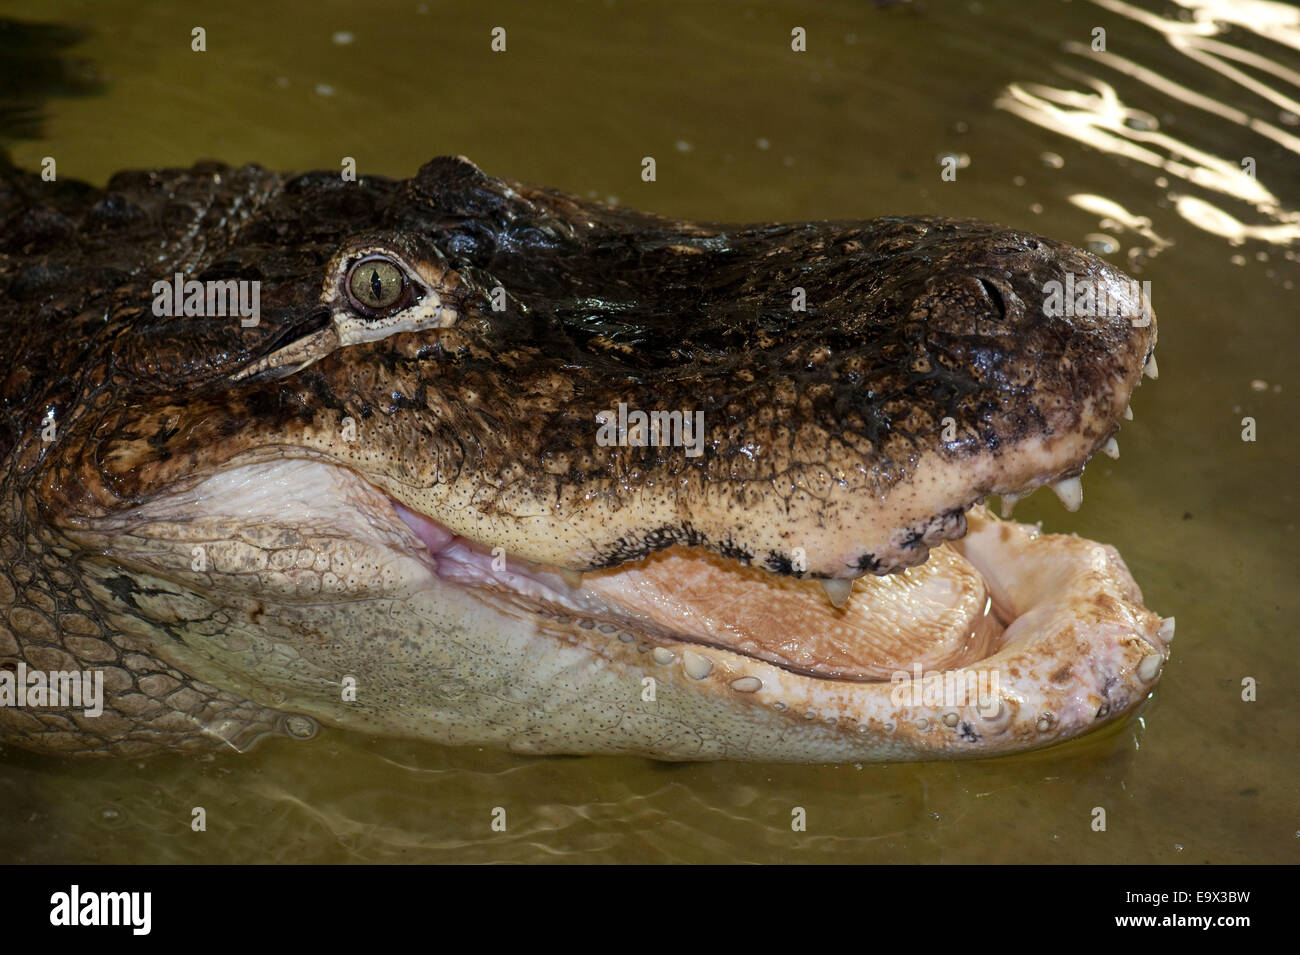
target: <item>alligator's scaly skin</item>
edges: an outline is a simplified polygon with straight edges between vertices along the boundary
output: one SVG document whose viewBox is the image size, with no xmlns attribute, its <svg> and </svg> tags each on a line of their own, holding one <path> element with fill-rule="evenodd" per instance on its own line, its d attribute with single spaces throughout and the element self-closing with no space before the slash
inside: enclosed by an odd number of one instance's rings
<svg viewBox="0 0 1300 955">
<path fill-rule="evenodd" d="M 194 679 L 166 664 L 113 625 L 82 583 L 76 551 L 50 527 L 48 507 L 38 493 L 43 483 L 57 498 L 66 479 L 41 467 L 56 442 L 42 442 L 43 418 L 53 409 L 58 433 L 78 433 L 118 411 L 141 379 L 116 369 L 107 355 L 142 309 L 131 293 L 138 292 L 143 270 L 165 276 L 172 269 L 190 270 L 236 234 L 247 213 L 263 204 L 278 186 L 278 178 L 259 170 L 241 171 L 221 182 L 213 169 L 172 175 L 146 210 L 115 189 L 96 190 L 79 183 L 50 183 L 8 168 L 0 178 L 4 293 L 2 308 L 0 448 L 4 463 L 0 478 L 0 667 L 16 671 L 19 662 L 43 671 L 102 670 L 106 708 L 95 718 L 73 709 L 0 708 L 0 739 L 35 749 L 91 755 L 143 756 L 163 750 L 210 751 L 226 734 L 228 744 L 242 749 L 283 724 L 282 714 Z M 160 342 L 159 363 L 180 356 Z"/>
<path fill-rule="evenodd" d="M 218 167 L 118 174 L 104 190 L 4 170 L 0 178 L 0 369 L 3 534 L 0 538 L 0 665 L 58 670 L 105 667 L 108 712 L 95 720 L 55 711 L 0 708 L 0 737 L 32 748 L 119 755 L 247 743 L 268 731 L 310 734 L 310 721 L 287 719 L 293 700 L 250 700 L 193 679 L 151 653 L 177 637 L 139 582 L 89 541 L 114 516 L 229 463 L 316 456 L 351 467 L 373 485 L 471 539 L 504 546 L 513 556 L 579 569 L 610 566 L 678 542 L 788 573 L 797 547 L 815 577 L 884 573 L 923 560 L 930 546 L 964 532 L 963 509 L 990 492 L 1015 491 L 1074 473 L 1112 434 L 1154 343 L 1154 326 L 1043 316 L 1043 284 L 1070 272 L 1126 296 L 1123 276 L 1094 257 L 1049 240 L 968 220 L 893 217 L 870 222 L 736 227 L 676 223 L 494 179 L 462 160 L 440 159 L 406 182 Z M 451 327 L 340 348 L 293 374 L 240 375 L 270 353 L 329 324 L 330 265 L 370 241 L 414 263 L 458 320 Z M 692 459 L 676 448 L 601 448 L 593 440 L 595 412 L 627 406 L 704 410 L 707 453 Z M 152 315 L 152 284 L 180 272 L 187 278 L 260 280 L 261 323 Z M 189 635 L 229 623 L 219 604 L 195 597 L 183 624 Z M 368 431 L 364 443 L 341 441 L 337 425 L 351 416 Z M 807 312 L 790 309 L 794 287 L 806 289 Z M 489 304 L 495 287 L 507 295 L 502 313 Z M 946 417 L 957 436 L 939 438 Z"/>
</svg>

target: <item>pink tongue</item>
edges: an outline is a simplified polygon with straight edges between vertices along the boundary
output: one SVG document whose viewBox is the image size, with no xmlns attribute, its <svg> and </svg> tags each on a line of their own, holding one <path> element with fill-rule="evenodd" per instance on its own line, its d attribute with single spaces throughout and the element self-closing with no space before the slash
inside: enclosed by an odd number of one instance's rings
<svg viewBox="0 0 1300 955">
<path fill-rule="evenodd" d="M 416 512 L 411 511 L 393 499 L 393 505 L 398 515 L 425 545 L 430 554 L 436 555 L 447 547 L 456 536 L 444 527 Z"/>
<path fill-rule="evenodd" d="M 436 574 L 440 579 L 452 581 L 467 586 L 512 590 L 520 594 L 540 593 L 539 582 L 519 565 L 510 563 L 503 569 L 495 569 L 493 555 L 464 538 L 459 537 L 439 523 L 406 508 L 394 500 L 393 505 L 397 514 L 419 539 L 436 562 Z"/>
<path fill-rule="evenodd" d="M 955 669 L 987 657 L 1001 636 L 1002 625 L 991 613 L 983 580 L 976 569 L 949 547 L 938 547 L 924 564 L 885 578 L 861 577 L 844 609 L 834 610 L 817 581 L 775 577 L 762 569 L 742 566 L 705 551 L 675 548 L 659 552 L 638 563 L 585 575 L 584 587 L 637 614 L 675 630 L 789 668 L 831 678 L 886 681 L 918 664 L 933 671 Z"/>
</svg>

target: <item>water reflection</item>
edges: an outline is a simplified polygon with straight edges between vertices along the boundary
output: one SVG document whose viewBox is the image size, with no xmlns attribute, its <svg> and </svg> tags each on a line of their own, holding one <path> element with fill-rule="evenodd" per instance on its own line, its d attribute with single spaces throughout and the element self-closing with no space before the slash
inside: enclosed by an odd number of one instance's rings
<svg viewBox="0 0 1300 955">
<path fill-rule="evenodd" d="M 43 135 L 43 104 L 51 96 L 89 96 L 104 92 L 104 85 L 89 59 L 68 56 L 66 50 L 87 38 L 86 30 L 60 24 L 24 22 L 0 17 L 0 151 L 14 141 L 40 139 Z"/>
<path fill-rule="evenodd" d="M 1190 225 L 1238 244 L 1248 239 L 1286 246 L 1300 239 L 1300 213 L 1283 202 L 1260 177 L 1279 179 L 1277 163 L 1261 169 L 1254 156 L 1218 155 L 1162 128 L 1155 115 L 1126 103 L 1112 83 L 1064 65 L 1057 69 L 1084 88 L 1066 89 L 1035 83 L 1010 83 L 995 104 L 1032 123 L 1111 154 L 1150 166 L 1195 188 L 1245 203 L 1268 222 L 1247 224 L 1207 197 L 1166 191 L 1176 210 Z M 1279 123 L 1300 124 L 1300 103 L 1280 86 L 1300 87 L 1300 72 L 1264 55 L 1231 43 L 1241 29 L 1300 51 L 1300 10 L 1263 0 L 1179 0 L 1187 19 L 1170 19 L 1117 0 L 1091 0 L 1096 5 L 1159 32 L 1174 50 L 1277 108 Z M 1068 40 L 1062 49 L 1126 76 L 1159 93 L 1272 141 L 1291 153 L 1300 155 L 1300 137 L 1242 109 L 1230 106 L 1113 52 L 1095 52 L 1089 45 Z M 1142 221 L 1146 217 L 1103 213 L 1116 221 Z M 1074 197 L 1075 204 L 1090 209 L 1081 199 L 1096 205 L 1101 197 Z M 1151 241 L 1150 220 L 1136 229 Z M 1232 64 L 1246 65 L 1269 79 L 1246 73 Z M 1223 135 L 1223 142 L 1237 142 L 1239 135 Z"/>
</svg>

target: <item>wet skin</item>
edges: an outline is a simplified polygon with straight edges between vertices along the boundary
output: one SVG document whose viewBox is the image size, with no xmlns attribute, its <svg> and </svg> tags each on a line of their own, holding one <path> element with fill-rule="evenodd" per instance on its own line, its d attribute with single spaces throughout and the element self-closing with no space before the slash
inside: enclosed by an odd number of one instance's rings
<svg viewBox="0 0 1300 955">
<path fill-rule="evenodd" d="M 0 565 L 0 666 L 104 672 L 104 714 L 57 706 L 0 707 L 0 738 L 28 748 L 101 756 L 248 746 L 269 732 L 309 739 L 321 722 L 369 732 L 543 753 L 635 753 L 670 759 L 914 759 L 988 755 L 1047 745 L 1130 713 L 1159 677 L 1173 625 L 1151 613 L 1113 549 L 996 520 L 978 502 L 1051 484 L 1074 506 L 1083 464 L 1112 441 L 1144 368 L 1154 374 L 1155 326 L 1121 272 L 1061 242 L 970 220 L 904 216 L 856 222 L 732 226 L 671 221 L 490 177 L 463 159 L 438 158 L 405 181 L 217 167 L 120 173 L 102 190 L 6 170 L 0 175 L 4 348 Z M 160 315 L 158 283 L 183 280 L 259 282 L 257 324 L 229 315 Z M 703 415 L 695 447 L 598 439 L 618 407 Z M 997 675 L 1001 689 L 977 703 L 898 696 L 897 670 Z M 1119 314 L 1061 317 L 1045 307 L 1052 281 L 1104 291 Z"/>
</svg>

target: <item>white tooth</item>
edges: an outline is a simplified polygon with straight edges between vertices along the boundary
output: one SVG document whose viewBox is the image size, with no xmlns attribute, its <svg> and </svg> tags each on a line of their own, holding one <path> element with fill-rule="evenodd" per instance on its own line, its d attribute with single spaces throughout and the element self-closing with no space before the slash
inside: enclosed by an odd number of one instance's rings
<svg viewBox="0 0 1300 955">
<path fill-rule="evenodd" d="M 854 581 L 850 579 L 821 579 L 819 581 L 832 605 L 837 609 L 842 609 L 846 604 L 851 594 Z"/>
<path fill-rule="evenodd" d="M 682 655 L 684 671 L 694 680 L 702 680 L 708 676 L 712 669 L 713 663 L 711 659 L 691 650 L 684 650 Z"/>
<path fill-rule="evenodd" d="M 1154 653 L 1144 656 L 1137 668 L 1137 675 L 1144 683 L 1151 683 L 1159 674 L 1164 658 L 1163 653 Z"/>
<path fill-rule="evenodd" d="M 1112 459 L 1118 459 L 1120 455 L 1118 445 L 1115 438 L 1111 436 L 1102 447 L 1103 452 Z"/>
<path fill-rule="evenodd" d="M 1131 406 L 1126 406 L 1124 413 L 1124 419 L 1132 421 L 1134 417 Z"/>
<path fill-rule="evenodd" d="M 1077 511 L 1082 503 L 1083 493 L 1081 477 L 1075 477 L 1061 480 L 1050 485 L 1053 491 L 1067 510 L 1071 512 Z"/>
<path fill-rule="evenodd" d="M 1175 635 L 1176 621 L 1176 617 L 1171 617 L 1163 620 L 1158 630 L 1158 634 L 1165 643 L 1171 642 Z"/>
<path fill-rule="evenodd" d="M 1155 356 L 1153 352 L 1144 366 L 1143 373 L 1147 376 L 1153 379 L 1158 379 L 1158 368 Z"/>
<path fill-rule="evenodd" d="M 1000 496 L 1000 508 L 1001 516 L 1005 519 L 1011 519 L 1015 507 L 1018 502 L 1028 495 L 1027 493 L 1018 494 L 1012 493 L 1007 493 Z"/>
<path fill-rule="evenodd" d="M 560 570 L 561 575 L 567 584 L 572 588 L 579 588 L 582 586 L 583 576 L 582 572 L 566 568 Z"/>
</svg>

